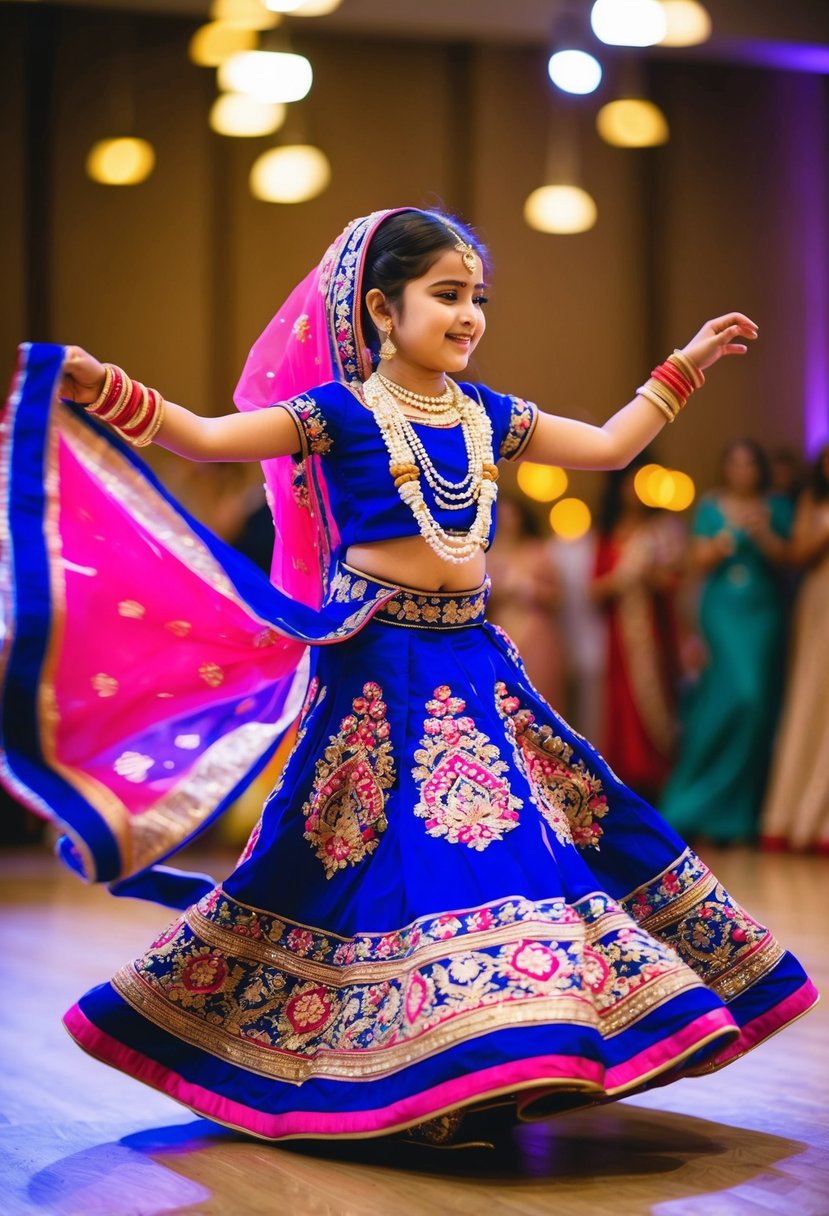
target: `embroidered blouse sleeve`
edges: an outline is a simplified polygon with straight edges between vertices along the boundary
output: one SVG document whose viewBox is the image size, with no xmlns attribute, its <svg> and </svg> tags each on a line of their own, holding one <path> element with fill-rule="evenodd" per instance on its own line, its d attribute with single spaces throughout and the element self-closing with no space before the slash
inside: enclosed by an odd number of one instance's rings
<svg viewBox="0 0 829 1216">
<path fill-rule="evenodd" d="M 333 428 L 324 394 L 316 392 L 297 396 L 287 401 L 275 403 L 273 407 L 286 410 L 291 416 L 296 427 L 303 459 L 309 455 L 326 455 L 331 452 L 333 445 Z"/>
<path fill-rule="evenodd" d="M 483 385 L 472 386 L 487 410 L 491 421 L 493 433 L 493 449 L 496 459 L 516 460 L 522 455 L 534 431 L 538 417 L 538 407 L 533 403 L 516 396 L 497 393 Z"/>
</svg>

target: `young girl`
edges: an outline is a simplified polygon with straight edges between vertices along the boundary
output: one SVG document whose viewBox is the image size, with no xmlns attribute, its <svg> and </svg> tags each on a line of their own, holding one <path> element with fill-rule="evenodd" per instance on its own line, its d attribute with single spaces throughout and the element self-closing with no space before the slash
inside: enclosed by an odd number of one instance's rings
<svg viewBox="0 0 829 1216">
<path fill-rule="evenodd" d="M 401 1130 L 438 1141 L 456 1135 L 462 1115 L 499 1105 L 528 1120 L 725 1064 L 811 1007 L 817 994 L 795 960 L 730 898 L 707 868 L 535 692 L 507 635 L 485 622 L 485 551 L 492 535 L 498 459 L 523 459 L 597 469 L 622 467 L 660 431 L 720 357 L 744 352 L 757 327 L 739 312 L 708 322 L 602 428 L 548 415 L 524 400 L 459 380 L 484 332 L 486 253 L 471 232 L 446 214 L 404 208 L 354 220 L 279 312 L 252 350 L 236 395 L 242 414 L 206 419 L 168 402 L 77 348 L 28 348 L 9 410 L 6 473 L 14 620 L 6 667 L 5 781 L 35 808 L 62 821 L 65 857 L 88 877 L 187 909 L 143 956 L 87 995 L 65 1016 L 68 1030 L 87 1051 L 212 1118 L 267 1138 L 376 1136 Z M 138 446 L 151 439 L 192 460 L 264 460 L 277 531 L 272 586 L 172 503 L 113 429 Z M 220 886 L 155 865 L 203 826 L 266 759 L 302 707 L 297 743 L 235 870 Z M 63 358 L 59 394 L 78 404 L 48 403 Z"/>
</svg>

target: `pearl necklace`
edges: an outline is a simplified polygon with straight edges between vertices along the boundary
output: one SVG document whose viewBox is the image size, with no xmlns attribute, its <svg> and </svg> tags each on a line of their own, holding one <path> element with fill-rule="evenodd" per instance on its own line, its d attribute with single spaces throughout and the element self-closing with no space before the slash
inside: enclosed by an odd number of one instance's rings
<svg viewBox="0 0 829 1216">
<path fill-rule="evenodd" d="M 437 555 L 450 563 L 461 564 L 486 545 L 490 531 L 492 507 L 497 495 L 497 470 L 493 462 L 492 430 L 486 411 L 467 397 L 450 381 L 447 390 L 452 392 L 452 407 L 458 414 L 467 452 L 468 468 L 466 475 L 458 482 L 449 481 L 438 472 L 399 403 L 378 374 L 374 372 L 363 386 L 363 396 L 377 423 L 390 457 L 390 471 L 401 499 L 412 511 L 422 536 Z M 447 531 L 439 525 L 426 504 L 420 484 L 421 474 L 433 492 L 436 504 L 440 509 L 461 510 L 477 505 L 475 518 L 468 532 L 459 534 Z"/>
<path fill-rule="evenodd" d="M 403 402 L 417 407 L 428 413 L 441 415 L 454 411 L 456 396 L 456 386 L 452 381 L 448 381 L 446 387 L 442 393 L 436 396 L 431 396 L 417 393 L 402 386 L 386 377 L 378 371 L 376 375 L 385 388 L 394 396 Z"/>
</svg>

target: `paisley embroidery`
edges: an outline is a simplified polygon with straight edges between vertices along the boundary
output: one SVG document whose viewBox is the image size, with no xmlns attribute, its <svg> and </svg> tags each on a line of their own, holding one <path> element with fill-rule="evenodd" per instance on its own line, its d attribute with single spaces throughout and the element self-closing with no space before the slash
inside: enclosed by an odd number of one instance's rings
<svg viewBox="0 0 829 1216">
<path fill-rule="evenodd" d="M 449 686 L 443 685 L 434 690 L 434 698 L 425 705 L 429 715 L 424 724 L 425 736 L 414 757 L 418 763 L 412 774 L 420 784 L 420 799 L 414 809 L 416 815 L 426 820 L 428 835 L 481 851 L 518 825 L 521 800 L 511 793 L 507 779 L 508 765 L 500 759 L 498 748 L 476 728 L 472 718 L 463 714 L 466 702 L 452 695 Z"/>
<path fill-rule="evenodd" d="M 369 681 L 352 704 L 353 712 L 342 720 L 339 733 L 333 737 L 316 767 L 316 774 L 309 801 L 303 808 L 306 824 L 304 836 L 313 845 L 328 878 L 348 865 L 356 865 L 377 848 L 379 837 L 387 828 L 384 791 L 390 788 L 395 779 L 394 764 L 390 740 L 390 730 L 380 686 Z"/>
<path fill-rule="evenodd" d="M 495 687 L 497 707 L 515 741 L 516 758 L 530 786 L 532 800 L 560 843 L 572 843 L 579 847 L 598 847 L 603 830 L 597 821 L 607 815 L 608 805 L 600 781 L 588 770 L 583 761 L 572 761 L 573 749 L 547 725 L 536 726 L 534 716 L 528 709 L 521 709 L 518 698 L 509 694 L 505 684 L 499 681 Z"/>
</svg>

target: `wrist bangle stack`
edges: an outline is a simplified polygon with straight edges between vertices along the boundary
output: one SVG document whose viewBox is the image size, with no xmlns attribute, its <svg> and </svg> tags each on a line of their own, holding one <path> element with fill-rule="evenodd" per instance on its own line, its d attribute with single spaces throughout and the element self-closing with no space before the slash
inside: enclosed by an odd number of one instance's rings
<svg viewBox="0 0 829 1216">
<path fill-rule="evenodd" d="M 668 422 L 674 421 L 693 391 L 704 384 L 704 375 L 683 352 L 676 350 L 663 363 L 654 368 L 649 379 L 635 391 L 650 401 L 664 414 Z"/>
<path fill-rule="evenodd" d="M 106 364 L 104 382 L 99 396 L 90 404 L 85 407 L 87 411 L 113 427 L 134 447 L 143 447 L 151 443 L 161 426 L 164 416 L 165 403 L 161 394 L 128 377 L 123 370 L 114 365 Z"/>
</svg>

